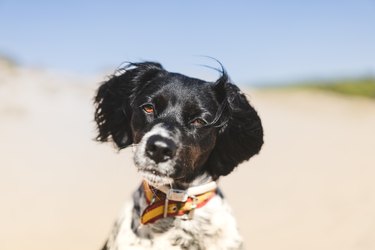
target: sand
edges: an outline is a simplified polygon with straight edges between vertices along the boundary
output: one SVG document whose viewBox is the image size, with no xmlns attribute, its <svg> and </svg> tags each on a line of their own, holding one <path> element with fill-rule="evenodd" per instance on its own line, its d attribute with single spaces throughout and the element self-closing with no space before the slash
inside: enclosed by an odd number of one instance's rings
<svg viewBox="0 0 375 250">
<path fill-rule="evenodd" d="M 358 98 L 350 98 L 321 92 L 248 90 L 246 92 L 262 118 L 265 131 L 265 144 L 260 155 L 241 165 L 230 175 L 220 180 L 220 184 L 231 204 L 248 249 L 264 250 L 273 249 L 319 250 L 375 249 L 375 101 Z M 130 149 L 118 153 L 110 144 L 99 144 L 94 141 L 95 134 L 92 101 L 95 89 L 104 77 L 81 78 L 31 69 L 11 69 L 0 64 L 0 250 L 88 249 L 99 249 L 105 240 L 116 217 L 124 203 L 141 180 L 132 162 L 132 153 Z"/>
</svg>

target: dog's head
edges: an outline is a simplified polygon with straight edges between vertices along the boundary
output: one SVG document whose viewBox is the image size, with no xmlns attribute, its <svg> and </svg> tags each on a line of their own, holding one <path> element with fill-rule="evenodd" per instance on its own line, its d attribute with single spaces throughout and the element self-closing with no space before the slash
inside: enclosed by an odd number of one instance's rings
<svg viewBox="0 0 375 250">
<path fill-rule="evenodd" d="M 155 185 L 160 185 L 178 183 L 187 183 L 204 173 L 208 173 L 215 179 L 228 174 L 240 163 L 258 153 L 263 143 L 263 131 L 260 118 L 237 87 L 230 82 L 224 70 L 217 82 L 209 82 L 166 71 L 160 64 L 152 62 L 131 63 L 101 85 L 95 98 L 96 111 L 95 116 L 99 132 L 97 139 L 102 142 L 112 140 L 120 150 L 132 144 L 136 145 L 134 160 L 136 165 L 146 180 Z"/>
</svg>

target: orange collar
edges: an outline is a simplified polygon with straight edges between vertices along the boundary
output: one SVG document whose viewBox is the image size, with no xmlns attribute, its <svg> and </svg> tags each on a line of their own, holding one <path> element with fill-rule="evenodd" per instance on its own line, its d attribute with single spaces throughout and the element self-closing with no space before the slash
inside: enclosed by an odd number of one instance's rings
<svg viewBox="0 0 375 250">
<path fill-rule="evenodd" d="M 191 195 L 189 197 L 187 193 L 182 190 L 169 189 L 170 193 L 166 195 L 165 193 L 150 185 L 145 181 L 143 181 L 143 188 L 145 193 L 146 201 L 148 205 L 141 215 L 141 223 L 144 224 L 153 223 L 159 219 L 167 217 L 184 216 L 188 219 L 192 219 L 194 215 L 194 210 L 203 206 L 213 197 L 216 195 L 216 187 L 213 189 L 197 195 Z M 176 197 L 175 199 L 172 197 Z"/>
</svg>

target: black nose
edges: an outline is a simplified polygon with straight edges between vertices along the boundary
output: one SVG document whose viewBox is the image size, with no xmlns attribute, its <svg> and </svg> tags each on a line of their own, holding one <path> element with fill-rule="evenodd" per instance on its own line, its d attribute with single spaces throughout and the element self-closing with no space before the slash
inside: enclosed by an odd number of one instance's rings
<svg viewBox="0 0 375 250">
<path fill-rule="evenodd" d="M 157 135 L 152 135 L 148 140 L 146 146 L 146 152 L 147 156 L 154 160 L 157 163 L 166 161 L 173 158 L 176 154 L 177 148 L 176 144 L 170 139 Z"/>
</svg>

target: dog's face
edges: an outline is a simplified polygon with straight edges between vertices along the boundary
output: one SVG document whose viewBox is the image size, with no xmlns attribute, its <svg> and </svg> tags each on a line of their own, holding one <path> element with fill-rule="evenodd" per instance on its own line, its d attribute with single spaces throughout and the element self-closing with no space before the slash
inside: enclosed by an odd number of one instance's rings
<svg viewBox="0 0 375 250">
<path fill-rule="evenodd" d="M 167 72 L 159 64 L 147 62 L 138 64 L 132 64 L 118 76 L 114 76 L 101 86 L 96 97 L 96 112 L 95 117 L 99 130 L 98 140 L 107 141 L 110 137 L 120 149 L 135 143 L 136 149 L 134 157 L 136 166 L 147 181 L 154 185 L 161 185 L 181 183 L 188 183 L 198 176 L 206 172 L 215 179 L 232 171 L 235 166 L 259 152 L 263 141 L 263 133 L 260 119 L 236 86 L 230 83 L 225 73 L 216 82 L 212 83 L 174 73 Z"/>
<path fill-rule="evenodd" d="M 145 179 L 152 183 L 165 184 L 171 183 L 176 180 L 189 181 L 197 175 L 206 161 L 216 142 L 217 129 L 210 125 L 215 119 L 219 106 L 215 93 L 210 85 L 200 80 L 189 78 L 176 74 L 170 74 L 154 79 L 150 82 L 149 87 L 145 88 L 141 94 L 135 97 L 131 121 L 131 125 L 133 136 L 133 141 L 137 146 L 135 154 L 135 162 Z"/>
</svg>

